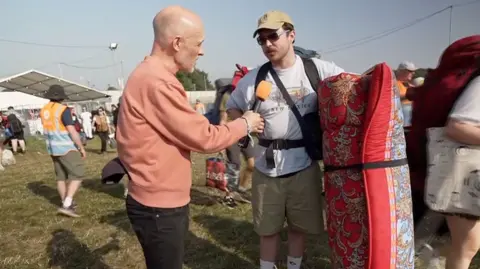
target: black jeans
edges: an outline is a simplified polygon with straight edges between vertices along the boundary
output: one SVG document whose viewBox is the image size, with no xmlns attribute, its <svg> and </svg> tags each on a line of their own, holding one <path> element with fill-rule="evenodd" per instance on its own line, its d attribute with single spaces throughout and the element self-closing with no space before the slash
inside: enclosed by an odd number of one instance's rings
<svg viewBox="0 0 480 269">
<path fill-rule="evenodd" d="M 101 140 L 101 151 L 102 153 L 107 151 L 107 142 L 109 138 L 109 136 L 108 132 L 97 132 L 98 135 Z"/>
<path fill-rule="evenodd" d="M 183 269 L 184 247 L 184 241 L 188 232 L 189 220 L 189 205 L 176 208 L 154 208 L 145 206 L 136 201 L 129 195 L 126 200 L 126 205 L 127 213 L 133 228 L 142 247 L 146 263 L 147 269 Z"/>
</svg>

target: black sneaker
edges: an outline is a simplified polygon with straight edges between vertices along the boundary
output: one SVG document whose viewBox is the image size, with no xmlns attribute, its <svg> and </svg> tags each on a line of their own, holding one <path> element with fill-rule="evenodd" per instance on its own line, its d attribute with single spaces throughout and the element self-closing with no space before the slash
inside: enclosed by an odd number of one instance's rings
<svg viewBox="0 0 480 269">
<path fill-rule="evenodd" d="M 72 205 L 70 207 L 74 210 L 78 209 L 77 208 L 77 205 L 75 201 L 72 201 Z"/>
<path fill-rule="evenodd" d="M 236 201 L 241 202 L 239 203 L 244 203 L 251 204 L 250 197 L 245 193 L 243 193 L 239 191 L 235 191 L 230 193 L 231 197 Z"/>
<path fill-rule="evenodd" d="M 234 197 L 229 196 L 225 196 L 222 202 L 225 205 L 229 208 L 233 209 L 233 208 L 237 207 L 237 204 L 233 198 Z"/>
<path fill-rule="evenodd" d="M 75 211 L 75 210 L 72 203 L 72 206 L 68 207 L 63 207 L 63 206 L 58 209 L 58 212 L 64 215 L 75 218 L 81 217 Z"/>
</svg>

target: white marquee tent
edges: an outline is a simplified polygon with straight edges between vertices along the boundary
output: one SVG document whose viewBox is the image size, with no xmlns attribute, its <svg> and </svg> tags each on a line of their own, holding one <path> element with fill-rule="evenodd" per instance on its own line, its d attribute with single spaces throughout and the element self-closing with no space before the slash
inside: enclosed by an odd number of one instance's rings
<svg viewBox="0 0 480 269">
<path fill-rule="evenodd" d="M 9 107 L 12 106 L 17 109 L 39 109 L 49 102 L 49 100 L 20 92 L 0 92 L 0 111 L 5 110 Z"/>
<path fill-rule="evenodd" d="M 68 97 L 67 104 L 74 107 L 91 103 L 109 102 L 112 98 L 109 94 L 60 78 L 35 70 L 31 70 L 11 76 L 6 78 L 0 79 L 0 111 L 5 110 L 12 105 L 16 111 L 22 111 L 22 116 L 29 115 L 25 118 L 26 122 L 27 134 L 37 134 L 43 132 L 40 119 L 38 117 L 38 112 L 33 111 L 41 108 L 50 101 L 43 97 L 49 87 L 56 84 L 63 86 Z M 2 87 L 4 90 L 2 93 Z"/>
<path fill-rule="evenodd" d="M 66 94 L 69 98 L 68 102 L 76 102 L 89 101 L 111 97 L 107 94 L 85 86 L 35 70 L 31 70 L 18 74 L 6 78 L 0 79 L 0 87 L 15 92 L 20 92 L 42 98 L 43 96 L 51 85 L 57 84 L 64 87 Z M 22 102 L 24 104 L 28 103 Z"/>
</svg>

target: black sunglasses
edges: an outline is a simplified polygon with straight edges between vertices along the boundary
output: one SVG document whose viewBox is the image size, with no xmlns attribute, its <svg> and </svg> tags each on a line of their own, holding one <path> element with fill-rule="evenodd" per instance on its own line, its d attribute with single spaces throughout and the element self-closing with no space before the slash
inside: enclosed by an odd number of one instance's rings
<svg viewBox="0 0 480 269">
<path fill-rule="evenodd" d="M 257 38 L 257 43 L 261 46 L 265 45 L 267 41 L 273 42 L 277 41 L 280 37 L 281 35 L 289 33 L 291 31 L 280 31 L 282 32 L 276 31 L 278 32 L 274 32 L 262 37 L 262 36 L 259 35 Z"/>
</svg>

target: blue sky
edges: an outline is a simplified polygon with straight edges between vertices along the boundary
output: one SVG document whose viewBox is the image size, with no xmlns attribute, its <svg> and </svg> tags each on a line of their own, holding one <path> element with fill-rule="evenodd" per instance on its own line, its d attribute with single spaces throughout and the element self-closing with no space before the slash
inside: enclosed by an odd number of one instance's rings
<svg viewBox="0 0 480 269">
<path fill-rule="evenodd" d="M 55 75 L 63 74 L 64 78 L 78 82 L 91 83 L 100 89 L 106 88 L 107 84 L 115 84 L 115 76 L 119 76 L 121 68 L 81 69 L 63 65 L 59 68 L 58 62 L 84 67 L 103 67 L 113 64 L 112 53 L 107 49 L 110 42 L 117 42 L 119 46 L 115 58 L 123 61 L 125 78 L 151 49 L 153 37 L 151 23 L 153 16 L 164 7 L 173 4 L 180 4 L 197 12 L 204 20 L 206 29 L 205 56 L 198 62 L 198 67 L 208 72 L 211 79 L 232 75 L 235 63 L 253 66 L 263 63 L 265 58 L 252 36 L 257 20 L 265 11 L 276 9 L 287 12 L 293 19 L 297 33 L 297 45 L 311 49 L 326 51 L 345 43 L 363 38 L 415 20 L 453 4 L 468 3 L 472 0 L 304 0 L 300 1 L 284 0 L 245 0 L 241 1 L 213 0 L 208 1 L 188 0 L 181 1 L 125 0 L 42 1 L 22 0 L 1 0 L 0 39 L 63 45 L 105 46 L 104 48 L 86 49 L 56 48 L 0 42 L 0 78 L 33 68 Z M 402 60 L 410 60 L 423 67 L 435 66 L 441 53 L 449 43 L 449 12 L 445 11 L 425 21 L 386 37 L 352 48 L 323 55 L 324 59 L 333 61 L 348 71 L 361 72 L 376 63 L 386 62 L 395 68 Z M 452 40 L 480 32 L 480 3 L 453 8 Z"/>
</svg>

